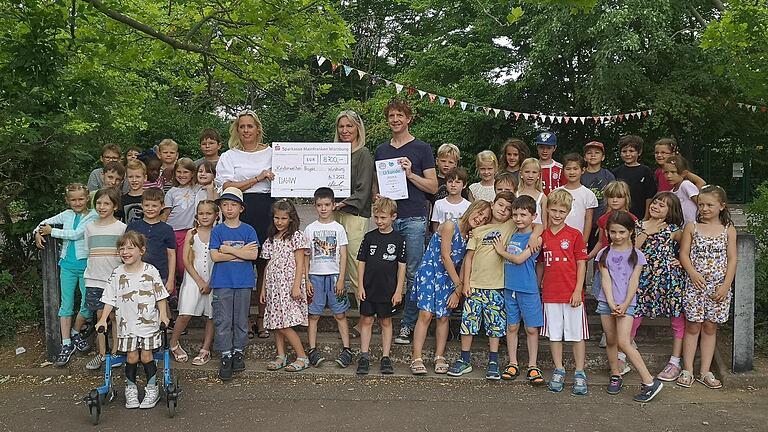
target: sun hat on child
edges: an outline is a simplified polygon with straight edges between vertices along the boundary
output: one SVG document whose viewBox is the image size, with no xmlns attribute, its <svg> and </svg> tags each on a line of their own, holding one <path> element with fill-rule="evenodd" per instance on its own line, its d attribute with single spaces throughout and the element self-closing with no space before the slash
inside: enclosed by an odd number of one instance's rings
<svg viewBox="0 0 768 432">
<path fill-rule="evenodd" d="M 229 187 L 223 190 L 221 195 L 216 201 L 217 204 L 220 204 L 222 200 L 229 200 L 237 202 L 244 207 L 243 194 L 239 188 L 235 187 Z"/>
</svg>

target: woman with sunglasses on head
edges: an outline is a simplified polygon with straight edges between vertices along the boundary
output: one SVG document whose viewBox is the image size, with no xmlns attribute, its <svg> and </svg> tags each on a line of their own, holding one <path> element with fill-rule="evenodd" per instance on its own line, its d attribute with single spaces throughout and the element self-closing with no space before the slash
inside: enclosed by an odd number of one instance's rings
<svg viewBox="0 0 768 432">
<path fill-rule="evenodd" d="M 355 111 L 346 110 L 337 114 L 334 142 L 343 142 L 351 144 L 351 185 L 350 196 L 337 203 L 335 207 L 335 218 L 344 228 L 348 236 L 347 257 L 347 270 L 351 284 L 357 293 L 358 287 L 357 264 L 357 256 L 360 245 L 365 234 L 368 230 L 369 220 L 371 216 L 372 196 L 372 188 L 374 176 L 374 162 L 370 151 L 366 148 L 365 133 L 365 127 L 361 118 Z"/>
<path fill-rule="evenodd" d="M 271 208 L 274 200 L 271 196 L 271 182 L 275 177 L 272 171 L 272 148 L 263 142 L 263 130 L 261 122 L 256 113 L 246 109 L 238 114 L 229 129 L 229 149 L 222 154 L 217 165 L 215 182 L 217 187 L 222 190 L 232 186 L 242 190 L 245 209 L 240 216 L 241 221 L 253 226 L 261 243 L 266 239 L 268 228 L 272 220 Z M 257 295 L 251 297 L 257 300 L 264 284 L 263 275 L 266 261 L 258 258 L 255 262 L 257 269 Z M 254 332 L 261 338 L 268 338 L 270 333 L 263 328 L 263 308 L 259 306 L 259 314 Z"/>
</svg>

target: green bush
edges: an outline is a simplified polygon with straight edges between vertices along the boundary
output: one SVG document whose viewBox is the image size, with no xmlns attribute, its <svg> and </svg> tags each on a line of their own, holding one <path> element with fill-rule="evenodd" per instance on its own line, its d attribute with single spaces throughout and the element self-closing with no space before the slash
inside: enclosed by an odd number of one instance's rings
<svg viewBox="0 0 768 432">
<path fill-rule="evenodd" d="M 748 223 L 748 230 L 756 236 L 756 271 L 755 304 L 755 331 L 758 347 L 762 350 L 768 350 L 768 309 L 768 181 L 759 186 L 755 192 L 754 201 L 747 207 Z"/>
<path fill-rule="evenodd" d="M 7 270 L 0 271 L 0 341 L 6 341 L 13 337 L 19 324 L 34 321 L 41 321 L 43 305 L 41 285 L 36 268 L 32 267 L 17 274 L 13 274 Z"/>
</svg>

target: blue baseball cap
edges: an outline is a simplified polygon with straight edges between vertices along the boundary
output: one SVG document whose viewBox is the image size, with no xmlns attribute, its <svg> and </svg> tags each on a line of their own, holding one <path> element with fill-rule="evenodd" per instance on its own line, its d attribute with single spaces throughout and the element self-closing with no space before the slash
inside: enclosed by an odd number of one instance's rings
<svg viewBox="0 0 768 432">
<path fill-rule="evenodd" d="M 537 135 L 535 139 L 535 144 L 538 145 L 557 146 L 557 139 L 555 134 L 551 132 L 545 131 L 547 132 L 542 132 Z"/>
</svg>

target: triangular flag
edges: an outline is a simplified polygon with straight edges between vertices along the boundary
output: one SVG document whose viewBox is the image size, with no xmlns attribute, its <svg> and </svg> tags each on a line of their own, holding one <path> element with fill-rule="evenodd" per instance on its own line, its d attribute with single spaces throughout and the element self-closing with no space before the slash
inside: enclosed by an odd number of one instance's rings
<svg viewBox="0 0 768 432">
<path fill-rule="evenodd" d="M 519 118 L 521 113 L 519 112 L 514 112 L 516 122 Z M 526 119 L 528 118 L 526 117 L 525 117 Z"/>
<path fill-rule="evenodd" d="M 480 107 L 476 105 L 473 105 L 471 106 L 473 111 L 476 112 L 481 108 L 482 107 Z"/>
<path fill-rule="evenodd" d="M 337 70 L 338 65 L 337 63 L 333 63 L 332 61 L 331 66 L 332 72 L 335 72 L 336 68 Z"/>
<path fill-rule="evenodd" d="M 601 118 L 598 116 L 592 116 L 593 119 L 595 123 L 598 123 L 598 120 Z"/>
<path fill-rule="evenodd" d="M 567 123 L 569 122 L 571 118 L 568 116 L 564 116 L 564 117 L 565 124 L 569 124 Z"/>
<path fill-rule="evenodd" d="M 554 123 L 555 117 L 554 115 L 551 115 L 547 116 L 547 117 L 551 123 Z"/>
<path fill-rule="evenodd" d="M 360 80 L 362 80 L 366 74 L 366 72 L 361 70 L 357 70 L 358 75 Z"/>
<path fill-rule="evenodd" d="M 373 75 L 372 74 L 371 79 L 372 84 L 376 85 L 379 81 L 381 79 L 377 76 Z"/>
<path fill-rule="evenodd" d="M 413 87 L 409 86 L 407 90 L 407 94 L 410 96 L 416 93 L 416 89 Z"/>
<path fill-rule="evenodd" d="M 391 85 L 391 81 L 390 81 L 386 79 L 383 81 L 385 81 L 385 85 L 387 86 Z"/>
<path fill-rule="evenodd" d="M 455 104 L 456 100 L 454 99 L 449 98 L 448 101 L 449 107 L 453 108 Z"/>
<path fill-rule="evenodd" d="M 754 112 L 756 112 L 757 108 L 757 106 L 753 106 L 755 105 L 751 106 L 751 110 Z"/>
<path fill-rule="evenodd" d="M 742 103 L 737 103 L 737 106 L 740 108 L 742 108 L 744 104 Z"/>
<path fill-rule="evenodd" d="M 525 120 L 528 120 L 530 114 L 528 113 L 522 113 L 523 116 Z"/>
<path fill-rule="evenodd" d="M 318 56 L 317 58 L 318 66 L 322 66 L 322 65 L 326 60 L 326 58 L 322 56 Z"/>
<path fill-rule="evenodd" d="M 424 99 L 423 98 L 426 94 L 426 92 L 421 90 L 418 90 L 418 92 L 420 96 L 420 98 Z"/>
<path fill-rule="evenodd" d="M 344 71 L 346 76 L 349 76 L 353 68 L 349 67 L 351 66 L 344 65 Z"/>
<path fill-rule="evenodd" d="M 486 115 L 488 115 L 490 111 L 490 108 L 488 107 L 483 107 L 483 109 Z"/>
<path fill-rule="evenodd" d="M 431 93 L 428 93 L 428 95 L 430 102 L 434 103 L 436 98 L 436 95 Z"/>
<path fill-rule="evenodd" d="M 652 114 L 652 110 L 648 110 L 648 115 L 650 116 Z"/>
<path fill-rule="evenodd" d="M 645 110 L 641 112 L 643 117 L 646 117 L 648 114 L 649 113 Z"/>
<path fill-rule="evenodd" d="M 399 93 L 403 90 L 404 86 L 402 84 L 396 83 L 395 82 L 396 92 Z"/>
<path fill-rule="evenodd" d="M 504 114 L 506 119 L 508 119 L 511 114 L 511 111 L 505 110 L 504 109 Z"/>
<path fill-rule="evenodd" d="M 586 117 L 582 116 L 578 118 L 579 122 L 580 120 L 582 124 L 585 124 Z"/>
<path fill-rule="evenodd" d="M 466 110 L 467 106 L 467 103 L 462 101 L 460 101 L 460 105 L 463 111 Z"/>
<path fill-rule="evenodd" d="M 562 123 L 563 121 L 563 116 L 556 116 L 557 123 Z"/>
<path fill-rule="evenodd" d="M 499 109 L 494 108 L 493 111 L 495 113 L 495 117 L 498 117 L 498 113 L 499 114 L 501 110 Z"/>
<path fill-rule="evenodd" d="M 443 96 L 438 96 L 439 103 L 442 105 L 443 104 L 445 104 L 446 98 Z"/>
</svg>

